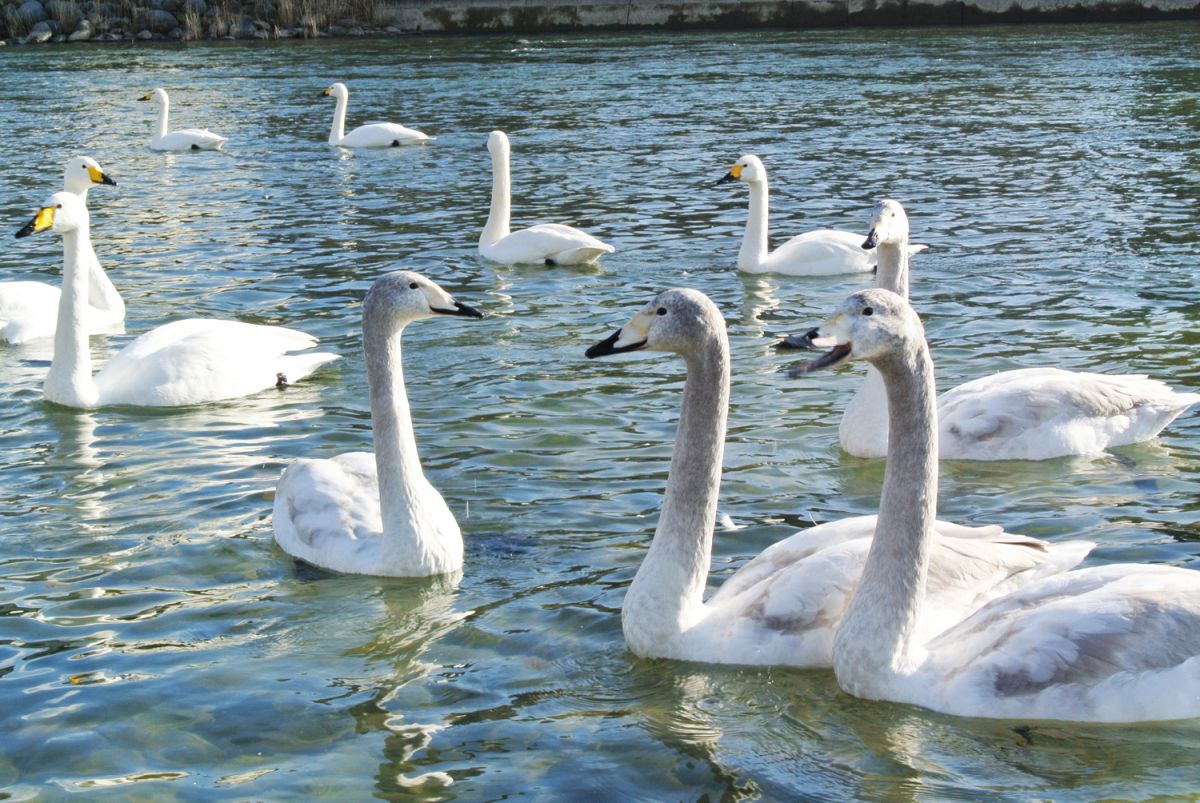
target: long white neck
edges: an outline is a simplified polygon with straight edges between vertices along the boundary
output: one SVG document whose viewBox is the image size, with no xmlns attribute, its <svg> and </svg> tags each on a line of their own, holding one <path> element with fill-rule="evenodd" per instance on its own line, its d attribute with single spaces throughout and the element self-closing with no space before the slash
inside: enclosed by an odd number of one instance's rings
<svg viewBox="0 0 1200 803">
<path fill-rule="evenodd" d="M 92 377 L 87 328 L 89 267 L 94 256 L 91 245 L 88 223 L 85 219 L 76 229 L 63 233 L 64 255 L 63 279 L 58 311 L 52 363 L 44 383 L 44 395 L 49 401 L 76 408 L 90 408 L 98 405 L 98 391 Z"/>
<path fill-rule="evenodd" d="M 863 570 L 862 579 L 835 635 L 833 660 L 835 672 L 842 687 L 853 695 L 878 699 L 891 678 L 910 669 L 917 658 L 914 638 L 925 588 L 932 525 L 936 514 L 938 468 L 934 375 L 928 350 L 922 337 L 905 353 L 880 362 L 878 366 L 887 386 L 890 427 L 887 464 L 876 532 Z"/>
<path fill-rule="evenodd" d="M 339 145 L 344 138 L 344 129 L 345 119 L 348 101 L 348 95 L 344 94 L 339 94 L 334 97 L 336 101 L 329 142 L 330 145 Z"/>
<path fill-rule="evenodd" d="M 704 347 L 687 356 L 687 374 L 680 416 L 660 518 L 650 548 L 627 593 L 622 608 L 622 621 L 627 643 L 636 654 L 661 654 L 666 644 L 696 621 L 702 615 L 704 591 L 711 561 L 712 536 L 715 523 L 726 429 L 730 374 L 728 343 L 724 336 L 714 335 Z"/>
<path fill-rule="evenodd" d="M 87 303 L 96 311 L 100 312 L 107 321 L 122 321 L 125 316 L 125 307 L 122 297 L 111 280 L 101 266 L 93 247 L 90 244 L 90 232 L 86 248 L 86 255 L 88 263 L 88 282 Z"/>
<path fill-rule="evenodd" d="M 887 395 L 881 375 L 874 365 L 868 365 L 865 379 L 845 409 L 839 429 L 839 437 L 843 447 L 857 456 L 874 458 L 885 457 L 887 453 L 878 451 L 887 443 L 889 429 Z M 876 287 L 894 292 L 907 300 L 909 296 L 909 267 L 908 240 L 906 236 L 900 243 L 880 243 L 877 247 L 877 264 Z"/>
<path fill-rule="evenodd" d="M 167 134 L 168 128 L 169 101 L 165 96 L 158 105 L 158 112 L 155 138 L 161 138 Z"/>
<path fill-rule="evenodd" d="M 461 535 L 441 499 L 425 479 L 418 455 L 404 381 L 401 348 L 402 326 L 397 329 L 376 318 L 377 312 L 365 306 L 363 324 L 364 347 L 367 370 L 383 533 L 381 563 L 395 574 L 437 574 L 459 568 L 462 558 Z"/>
<path fill-rule="evenodd" d="M 746 271 L 756 271 L 768 255 L 768 184 L 765 175 L 761 181 L 748 183 L 750 193 L 748 217 L 742 245 L 739 252 L 737 262 L 739 269 Z"/>
<path fill-rule="evenodd" d="M 511 180 L 508 149 L 501 149 L 492 155 L 492 189 L 489 215 L 479 241 L 480 245 L 488 245 L 510 235 L 510 209 Z"/>
</svg>

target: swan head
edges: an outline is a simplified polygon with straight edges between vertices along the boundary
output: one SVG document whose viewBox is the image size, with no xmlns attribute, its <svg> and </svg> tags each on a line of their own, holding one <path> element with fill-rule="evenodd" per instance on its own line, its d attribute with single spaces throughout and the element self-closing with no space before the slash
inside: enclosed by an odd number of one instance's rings
<svg viewBox="0 0 1200 803">
<path fill-rule="evenodd" d="M 84 156 L 75 156 L 67 162 L 64 174 L 64 189 L 77 195 L 82 194 L 92 187 L 100 184 L 115 186 L 116 182 L 104 172 L 94 159 Z"/>
<path fill-rule="evenodd" d="M 385 275 L 374 281 L 364 300 L 364 319 L 380 318 L 391 323 L 392 327 L 399 328 L 414 320 L 443 316 L 482 318 L 483 312 L 457 301 L 446 291 L 430 279 L 411 271 L 396 271 Z"/>
<path fill-rule="evenodd" d="M 687 354 L 713 339 L 724 337 L 725 322 L 719 310 L 707 296 L 697 290 L 681 288 L 661 292 L 624 326 L 604 340 L 590 347 L 584 354 L 590 358 L 641 350 L 662 351 Z"/>
<path fill-rule="evenodd" d="M 887 245 L 899 245 L 907 243 L 909 235 L 909 224 L 905 211 L 900 203 L 891 199 L 883 199 L 876 204 L 872 211 L 870 229 L 866 238 L 862 245 L 863 250 L 874 248 L 881 243 Z"/>
<path fill-rule="evenodd" d="M 348 98 L 348 90 L 344 83 L 339 82 L 335 82 L 321 93 L 325 96 L 331 96 L 337 99 L 344 99 Z"/>
<path fill-rule="evenodd" d="M 759 157 L 747 154 L 738 159 L 725 176 L 718 180 L 718 184 L 740 180 L 749 183 L 758 183 L 766 180 L 766 169 Z"/>
<path fill-rule="evenodd" d="M 34 216 L 34 218 L 16 233 L 15 237 L 23 237 L 49 230 L 62 234 L 76 230 L 82 225 L 86 225 L 88 219 L 85 203 L 78 195 L 65 191 L 52 194 Z"/>
<path fill-rule="evenodd" d="M 168 96 L 165 90 L 161 88 L 155 88 L 137 99 L 140 101 L 152 101 L 156 104 L 161 106 L 168 104 Z"/>
<path fill-rule="evenodd" d="M 905 299 L 889 290 L 873 288 L 851 294 L 818 329 L 810 333 L 811 338 L 823 340 L 827 338 L 833 344 L 830 350 L 810 362 L 797 364 L 789 369 L 788 376 L 794 378 L 845 362 L 864 360 L 874 363 L 882 362 L 895 355 L 910 352 L 914 344 L 924 342 L 923 327 L 916 313 Z"/>
<path fill-rule="evenodd" d="M 494 155 L 507 154 L 510 152 L 510 142 L 505 132 L 498 130 L 494 130 L 489 133 L 487 144 L 487 148 L 490 154 Z"/>
</svg>

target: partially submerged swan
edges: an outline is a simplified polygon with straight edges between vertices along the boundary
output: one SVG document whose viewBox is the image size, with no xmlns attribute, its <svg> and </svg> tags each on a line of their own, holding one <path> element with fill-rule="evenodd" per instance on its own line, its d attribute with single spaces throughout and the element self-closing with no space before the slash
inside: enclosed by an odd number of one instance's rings
<svg viewBox="0 0 1200 803">
<path fill-rule="evenodd" d="M 813 230 L 793 237 L 773 251 L 768 252 L 768 211 L 769 197 L 767 173 L 762 161 L 756 155 L 743 155 L 717 184 L 741 180 L 750 186 L 749 210 L 745 232 L 737 261 L 738 270 L 754 273 L 774 273 L 798 276 L 817 276 L 869 271 L 875 266 L 876 258 L 872 251 L 862 249 L 862 236 L 847 231 L 828 229 Z M 925 246 L 913 246 L 913 253 L 923 250 Z"/>
<path fill-rule="evenodd" d="M 0 340 L 18 344 L 54 336 L 61 292 L 59 288 L 43 282 L 29 281 L 0 282 Z M 124 332 L 125 305 L 119 293 L 99 264 L 92 250 L 80 256 L 91 261 L 88 276 L 88 307 L 85 318 L 88 335 Z M 98 185 L 116 185 L 115 181 L 105 173 L 93 158 L 77 155 L 67 162 L 64 173 L 64 191 L 77 195 L 86 203 L 88 189 Z"/>
<path fill-rule="evenodd" d="M 1006 371 L 975 379 L 941 394 L 937 400 L 940 458 L 955 460 L 1038 460 L 1078 454 L 1098 454 L 1111 447 L 1125 445 L 1152 438 L 1200 398 L 1200 394 L 1176 392 L 1166 384 L 1143 375 L 1111 375 L 1042 367 Z M 865 380 L 846 409 L 838 433 L 843 450 L 858 457 L 881 458 L 887 453 L 888 417 L 886 394 L 879 373 L 869 365 Z M 877 286 L 908 298 L 909 281 L 908 247 L 909 223 L 902 205 L 887 198 L 874 208 L 870 230 L 862 247 L 874 246 L 878 254 Z"/>
<path fill-rule="evenodd" d="M 275 539 L 286 552 L 315 566 L 346 573 L 392 576 L 427 576 L 457 571 L 463 564 L 463 543 L 457 522 L 438 491 L 425 478 L 417 451 L 403 375 L 401 340 L 404 328 L 412 321 L 443 316 L 484 317 L 478 310 L 454 300 L 444 289 L 416 272 L 400 271 L 381 276 L 373 285 L 363 303 L 363 339 L 369 386 L 375 453 L 351 452 L 328 459 L 299 459 L 286 468 L 277 487 L 273 511 Z"/>
<path fill-rule="evenodd" d="M 395 123 L 383 122 L 369 123 L 358 127 L 344 134 L 345 119 L 348 101 L 348 89 L 342 82 L 336 82 L 322 92 L 323 96 L 333 96 L 336 102 L 331 131 L 328 141 L 330 145 L 351 148 L 381 148 L 424 143 L 433 139 L 424 133 Z"/>
<path fill-rule="evenodd" d="M 625 326 L 587 351 L 588 358 L 644 349 L 673 352 L 683 357 L 688 368 L 680 417 L 660 518 L 650 548 L 628 591 L 621 610 L 626 643 L 637 656 L 738 664 L 777 664 L 807 667 L 831 666 L 834 631 L 856 585 L 877 523 L 874 516 L 856 517 L 816 526 L 776 543 L 724 581 L 707 602 L 703 599 L 710 563 L 726 427 L 730 376 L 728 340 L 722 315 L 707 297 L 695 290 L 677 289 L 660 294 Z M 925 635 L 931 637 L 989 600 L 1044 575 L 1063 571 L 1081 561 L 1092 546 L 1088 541 L 1054 545 L 991 527 L 970 528 L 938 521 L 927 593 L 936 617 L 923 621 Z"/>
<path fill-rule="evenodd" d="M 298 330 L 223 320 L 187 319 L 165 324 L 136 338 L 113 357 L 93 377 L 85 323 L 91 248 L 88 211 L 81 198 L 71 193 L 54 193 L 31 221 L 17 233 L 18 238 L 50 229 L 64 237 L 63 279 L 52 363 L 43 386 L 46 399 L 61 405 L 85 409 L 111 405 L 182 406 L 233 398 L 299 381 L 326 362 L 338 359 L 334 354 L 305 351 L 316 345 L 316 339 Z"/>
<path fill-rule="evenodd" d="M 539 224 L 510 233 L 511 197 L 510 145 L 507 135 L 499 130 L 490 132 L 487 145 L 491 157 L 493 174 L 491 202 L 488 218 L 479 240 L 479 253 L 487 259 L 504 265 L 519 264 L 575 265 L 593 262 L 602 255 L 615 251 L 613 247 L 576 228 L 561 224 Z"/>
<path fill-rule="evenodd" d="M 151 149 L 163 151 L 220 150 L 227 139 L 208 130 L 196 129 L 182 129 L 168 133 L 169 97 L 163 88 L 156 88 L 137 99 L 141 101 L 153 101 L 158 107 L 158 115 L 155 130 L 150 143 Z"/>
<path fill-rule="evenodd" d="M 924 636 L 926 618 L 941 613 L 921 594 L 937 565 L 934 517 L 937 503 L 938 447 L 933 368 L 919 318 L 902 296 L 875 288 L 851 295 L 819 331 L 835 343 L 830 352 L 789 372 L 793 377 L 846 361 L 869 360 L 881 373 L 887 390 L 890 415 L 889 453 L 875 539 L 858 585 L 834 638 L 833 665 L 840 687 L 855 696 L 906 703 L 963 716 L 1121 722 L 1200 717 L 1200 573 L 1172 566 L 1119 564 L 1077 570 L 1043 578 L 996 599 L 930 640 Z"/>
</svg>

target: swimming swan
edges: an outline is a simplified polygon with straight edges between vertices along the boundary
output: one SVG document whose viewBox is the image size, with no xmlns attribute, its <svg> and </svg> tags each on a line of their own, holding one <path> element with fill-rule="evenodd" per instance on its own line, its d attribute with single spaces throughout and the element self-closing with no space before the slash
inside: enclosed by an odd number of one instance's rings
<svg viewBox="0 0 1200 803">
<path fill-rule="evenodd" d="M 725 176 L 718 180 L 718 184 L 741 180 L 750 186 L 749 212 L 743 241 L 736 264 L 740 270 L 752 273 L 774 273 L 797 276 L 817 276 L 869 271 L 876 265 L 874 251 L 862 249 L 862 237 L 852 232 L 828 229 L 817 229 L 794 237 L 768 253 L 768 187 L 767 172 L 761 160 L 756 155 L 744 155 L 736 162 Z M 927 246 L 918 245 L 912 247 L 912 254 L 924 250 Z"/>
<path fill-rule="evenodd" d="M 413 144 L 421 144 L 433 139 L 422 132 L 397 124 L 385 122 L 371 123 L 360 126 L 344 134 L 345 119 L 348 100 L 348 89 L 342 82 L 336 82 L 322 92 L 323 96 L 333 96 L 336 101 L 334 116 L 330 134 L 328 141 L 329 145 L 350 148 L 381 148 Z"/>
<path fill-rule="evenodd" d="M 1041 579 L 994 600 L 927 642 L 922 634 L 924 619 L 933 612 L 920 593 L 938 559 L 933 553 L 938 470 L 933 368 L 920 320 L 904 298 L 885 290 L 873 289 L 852 294 L 819 330 L 836 343 L 830 352 L 788 373 L 794 376 L 849 360 L 868 360 L 884 376 L 890 411 L 890 442 L 877 530 L 859 585 L 834 637 L 833 666 L 840 686 L 854 696 L 919 705 L 950 714 L 981 717 L 1122 722 L 1200 717 L 1200 573 L 1172 566 L 1119 564 L 1076 570 Z"/>
<path fill-rule="evenodd" d="M 479 239 L 479 253 L 487 259 L 505 265 L 520 264 L 575 265 L 593 262 L 602 255 L 615 251 L 613 247 L 576 228 L 561 224 L 539 224 L 510 233 L 511 198 L 510 145 L 507 135 L 501 131 L 492 131 L 489 135 L 487 147 L 491 155 L 493 175 L 491 202 L 488 219 Z"/>
<path fill-rule="evenodd" d="M 0 338 L 14 345 L 54 336 L 61 289 L 43 282 L 29 281 L 0 282 Z M 118 291 L 100 266 L 93 252 L 89 252 L 91 265 L 88 275 L 88 308 L 86 316 L 88 334 L 120 333 L 124 331 L 125 306 Z M 86 203 L 87 193 L 92 186 L 103 184 L 115 186 L 116 182 L 103 171 L 94 159 L 77 155 L 68 161 L 64 173 L 64 191 L 76 194 Z"/>
<path fill-rule="evenodd" d="M 137 99 L 141 101 L 153 101 L 158 107 L 158 118 L 155 132 L 152 136 L 150 146 L 155 151 L 220 150 L 227 139 L 208 130 L 192 129 L 182 129 L 168 133 L 169 97 L 163 88 L 156 88 Z"/>
<path fill-rule="evenodd" d="M 425 478 L 417 452 L 403 376 L 401 339 L 404 328 L 412 321 L 441 316 L 484 317 L 480 311 L 454 300 L 444 289 L 416 272 L 400 271 L 387 274 L 374 283 L 363 303 L 363 340 L 369 386 L 375 453 L 351 452 L 328 459 L 299 459 L 286 468 L 277 487 L 273 511 L 274 538 L 286 552 L 309 563 L 338 572 L 390 576 L 427 576 L 457 571 L 463 564 L 463 545 L 459 527 L 441 495 Z"/>
<path fill-rule="evenodd" d="M 297 330 L 222 320 L 186 319 L 166 324 L 137 337 L 114 356 L 93 376 L 86 332 L 88 269 L 91 250 L 88 212 L 82 200 L 74 194 L 61 192 L 53 194 L 32 221 L 17 233 L 18 238 L 50 229 L 62 235 L 64 246 L 63 281 L 52 362 L 44 384 L 45 399 L 64 406 L 86 409 L 109 405 L 178 406 L 235 398 L 301 380 L 322 364 L 338 358 L 328 353 L 297 353 L 313 347 L 317 339 Z"/>
<path fill-rule="evenodd" d="M 875 529 L 875 516 L 854 517 L 809 528 L 771 546 L 726 580 L 707 602 L 703 599 L 710 563 L 726 427 L 730 374 L 729 350 L 725 322 L 716 306 L 699 291 L 678 289 L 661 293 L 623 328 L 585 352 L 591 358 L 643 349 L 673 352 L 683 357 L 688 368 L 680 416 L 661 514 L 650 548 L 621 605 L 623 629 L 628 646 L 636 655 L 716 663 L 830 667 L 834 633 L 858 579 Z M 930 637 L 992 598 L 1043 575 L 1064 571 L 1082 560 L 1092 545 L 1084 541 L 1055 545 L 1005 532 L 998 526 L 973 528 L 938 521 L 927 593 L 939 619 L 924 622 Z"/>
<path fill-rule="evenodd" d="M 1200 398 L 1200 394 L 1176 392 L 1163 382 L 1140 375 L 1108 375 L 1045 367 L 1010 370 L 975 379 L 941 394 L 937 399 L 940 458 L 954 460 L 1038 460 L 1078 454 L 1097 454 L 1109 448 L 1151 439 Z M 879 372 L 869 365 L 866 379 L 846 409 L 838 431 L 843 450 L 858 457 L 881 458 L 887 454 L 888 416 L 885 390 Z M 908 247 L 909 223 L 902 205 L 887 198 L 875 206 L 865 246 L 875 246 L 878 253 L 877 286 L 907 298 L 909 283 Z"/>
</svg>

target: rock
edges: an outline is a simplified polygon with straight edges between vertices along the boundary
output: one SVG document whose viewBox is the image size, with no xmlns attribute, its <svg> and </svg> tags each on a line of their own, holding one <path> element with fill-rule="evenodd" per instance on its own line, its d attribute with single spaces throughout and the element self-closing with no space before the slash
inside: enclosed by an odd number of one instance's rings
<svg viewBox="0 0 1200 803">
<path fill-rule="evenodd" d="M 238 28 L 236 30 L 238 37 L 244 39 L 254 38 L 256 29 L 253 23 L 250 19 L 243 17 Z"/>
<path fill-rule="evenodd" d="M 366 35 L 366 31 L 362 27 L 354 26 L 347 31 L 347 35 L 353 37 L 362 37 Z"/>
<path fill-rule="evenodd" d="M 259 30 L 255 30 L 252 38 L 263 40 L 268 40 L 272 38 L 271 33 L 267 31 Z"/>
<path fill-rule="evenodd" d="M 51 41 L 55 43 L 62 43 L 67 41 L 67 36 L 63 34 L 59 33 L 53 35 Z"/>
<path fill-rule="evenodd" d="M 345 34 L 347 29 L 339 24 L 334 24 L 329 26 L 326 32 L 331 36 L 340 36 Z"/>
<path fill-rule="evenodd" d="M 38 22 L 33 26 L 28 35 L 22 40 L 26 43 L 40 44 L 49 41 L 55 35 L 54 31 L 48 22 L 44 20 Z"/>
<path fill-rule="evenodd" d="M 109 42 L 116 42 L 121 40 L 120 35 L 110 32 L 106 32 L 95 38 L 100 41 Z"/>
<path fill-rule="evenodd" d="M 159 0 L 160 6 L 163 10 L 177 14 L 184 6 L 182 0 Z"/>
<path fill-rule="evenodd" d="M 171 12 L 158 9 L 144 10 L 142 21 L 144 28 L 154 33 L 165 34 L 176 28 L 181 27 L 178 20 Z"/>
<path fill-rule="evenodd" d="M 17 13 L 28 23 L 38 22 L 47 20 L 48 16 L 42 4 L 39 0 L 27 0 L 19 6 Z"/>
<path fill-rule="evenodd" d="M 67 40 L 73 42 L 90 40 L 94 34 L 94 30 L 92 25 L 89 20 L 83 18 L 79 23 L 75 31 L 68 36 Z"/>
<path fill-rule="evenodd" d="M 261 19 L 256 18 L 251 21 L 257 31 L 270 31 L 273 26 L 269 23 Z"/>
<path fill-rule="evenodd" d="M 152 40 L 155 35 L 148 30 L 143 29 L 136 34 L 136 39 L 145 41 L 146 40 Z"/>
</svg>

